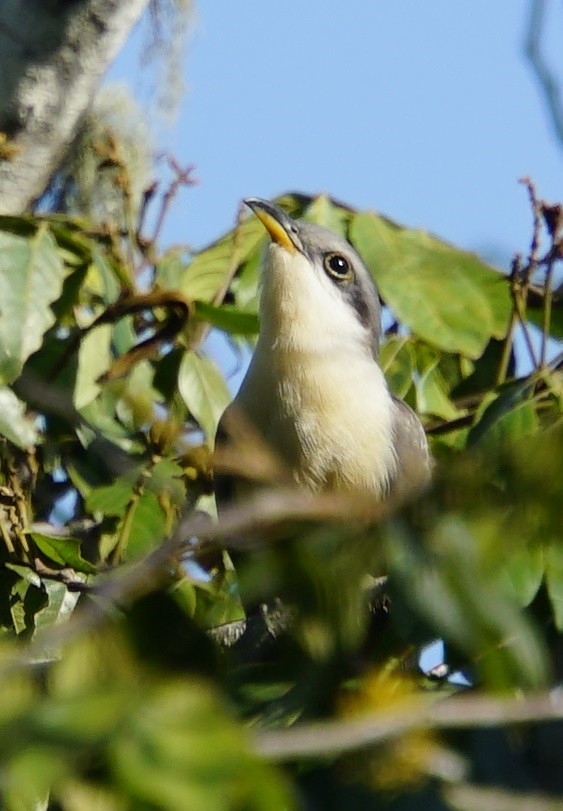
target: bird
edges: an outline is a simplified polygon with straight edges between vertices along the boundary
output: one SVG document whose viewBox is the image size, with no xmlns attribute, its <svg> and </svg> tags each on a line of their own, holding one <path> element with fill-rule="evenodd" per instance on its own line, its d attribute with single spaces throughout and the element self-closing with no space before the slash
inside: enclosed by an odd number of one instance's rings
<svg viewBox="0 0 563 811">
<path fill-rule="evenodd" d="M 378 360 L 382 332 L 380 299 L 373 277 L 356 250 L 342 237 L 314 223 L 294 219 L 274 203 L 258 198 L 249 198 L 244 201 L 264 227 L 270 238 L 261 269 L 259 309 L 259 333 L 255 350 L 239 390 L 219 422 L 216 443 L 218 450 L 229 446 L 232 425 L 243 422 L 281 461 L 295 487 L 311 493 L 337 492 L 364 495 L 375 502 L 398 505 L 426 488 L 431 478 L 432 463 L 424 428 L 418 416 L 406 403 L 392 394 Z M 218 494 L 219 506 L 236 491 L 236 478 L 222 476 Z"/>
</svg>

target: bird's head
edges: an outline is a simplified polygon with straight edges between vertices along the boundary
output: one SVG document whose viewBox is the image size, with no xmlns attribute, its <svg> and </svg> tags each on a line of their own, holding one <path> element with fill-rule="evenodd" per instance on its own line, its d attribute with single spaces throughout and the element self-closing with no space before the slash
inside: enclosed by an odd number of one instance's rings
<svg viewBox="0 0 563 811">
<path fill-rule="evenodd" d="M 330 351 L 334 346 L 370 352 L 377 357 L 381 330 L 379 297 L 371 275 L 359 255 L 346 241 L 329 230 L 312 223 L 293 219 L 276 205 L 258 198 L 244 200 L 265 227 L 271 238 L 262 273 L 262 288 L 260 305 L 261 335 L 278 346 L 305 351 Z"/>
</svg>

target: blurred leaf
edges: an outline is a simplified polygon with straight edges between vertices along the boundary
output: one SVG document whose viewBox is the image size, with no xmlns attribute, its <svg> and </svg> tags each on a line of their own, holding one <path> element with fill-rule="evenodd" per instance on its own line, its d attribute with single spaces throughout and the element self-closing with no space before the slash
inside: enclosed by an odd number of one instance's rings
<svg viewBox="0 0 563 811">
<path fill-rule="evenodd" d="M 188 264 L 188 255 L 184 248 L 172 248 L 161 256 L 155 265 L 155 285 L 164 290 L 175 290 L 180 288 L 182 277 Z"/>
<path fill-rule="evenodd" d="M 506 560 L 502 571 L 502 576 L 508 579 L 520 604 L 526 606 L 530 604 L 538 592 L 543 579 L 545 567 L 545 559 L 544 550 L 540 547 L 529 547 L 522 549 L 514 549 Z"/>
<path fill-rule="evenodd" d="M 118 418 L 125 427 L 134 430 L 139 430 L 154 422 L 156 409 L 162 400 L 162 396 L 153 384 L 154 372 L 154 366 L 147 360 L 141 360 L 134 365 L 127 377 L 114 383 L 114 391 L 120 395 L 115 407 Z"/>
<path fill-rule="evenodd" d="M 42 738 L 46 738 L 54 743 L 65 744 L 70 747 L 98 744 L 113 732 L 130 710 L 136 697 L 134 689 L 128 697 L 123 687 L 112 688 L 105 684 L 105 689 L 89 690 L 73 696 L 50 698 L 40 704 L 36 709 L 33 719 L 33 725 Z"/>
<path fill-rule="evenodd" d="M 10 383 L 18 377 L 27 358 L 40 347 L 43 335 L 53 324 L 55 319 L 50 306 L 61 294 L 64 280 L 68 272 L 58 253 L 56 244 L 46 225 L 40 225 L 35 233 L 28 238 L 12 233 L 0 231 L 0 300 L 2 304 L 2 318 L 0 324 L 0 383 Z"/>
<path fill-rule="evenodd" d="M 259 284 L 260 272 L 262 261 L 262 250 L 255 250 L 244 263 L 230 285 L 230 292 L 234 295 L 237 305 L 241 310 L 245 310 L 251 312 L 257 312 L 259 305 Z"/>
<path fill-rule="evenodd" d="M 481 394 L 495 388 L 497 384 L 497 377 L 504 348 L 504 342 L 492 338 L 482 356 L 472 363 L 472 368 L 466 370 L 466 374 L 457 383 L 452 393 L 455 398 L 471 397 L 476 394 Z M 511 352 L 507 373 L 508 378 L 513 377 L 515 364 L 514 352 Z"/>
<path fill-rule="evenodd" d="M 33 420 L 26 415 L 25 405 L 19 400 L 12 390 L 0 385 L 0 433 L 17 446 L 23 449 L 36 445 L 39 439 Z"/>
<path fill-rule="evenodd" d="M 183 399 L 192 414 L 204 432 L 209 443 L 213 441 L 219 419 L 232 398 L 223 377 L 211 359 L 198 356 L 195 352 L 188 351 L 183 356 L 178 375 L 178 388 Z"/>
<path fill-rule="evenodd" d="M 558 299 L 559 307 L 552 307 L 550 324 L 549 335 L 556 339 L 563 340 L 563 316 L 562 293 L 558 292 Z M 543 330 L 543 323 L 544 319 L 543 308 L 527 306 L 526 314 L 530 321 L 534 324 L 541 330 Z"/>
<path fill-rule="evenodd" d="M 401 593 L 427 620 L 438 637 L 444 638 L 472 661 L 486 684 L 497 689 L 515 685 L 534 686 L 545 684 L 547 676 L 547 661 L 546 652 L 538 633 L 523 614 L 515 600 L 498 588 L 497 572 L 491 572 L 489 577 L 484 576 L 477 554 L 477 543 L 461 516 L 444 515 L 434 527 L 431 538 L 431 551 L 428 555 L 417 552 L 411 539 L 397 527 L 387 535 L 392 576 L 397 577 L 401 585 Z"/>
<path fill-rule="evenodd" d="M 342 237 L 346 236 L 347 225 L 351 216 L 351 212 L 333 204 L 327 195 L 320 195 L 314 199 L 306 209 L 303 215 L 304 219 L 317 224 L 330 230 Z"/>
<path fill-rule="evenodd" d="M 212 811 L 238 807 L 254 811 L 288 811 L 296 806 L 280 775 L 250 752 L 240 731 L 228 718 L 211 689 L 202 682 L 182 680 L 170 680 L 145 697 L 144 704 L 110 747 L 110 761 L 113 771 L 138 803 L 148 804 L 152 807 L 174 811 L 185 808 Z"/>
<path fill-rule="evenodd" d="M 49 804 L 49 797 L 51 786 L 68 772 L 69 766 L 60 752 L 53 748 L 42 747 L 36 744 L 18 753 L 3 765 L 2 795 L 7 811 L 47 811 Z"/>
<path fill-rule="evenodd" d="M 108 306 L 114 303 L 120 295 L 121 289 L 117 275 L 104 254 L 99 250 L 94 250 L 92 260 L 92 270 L 95 270 L 98 276 L 100 284 L 100 295 L 104 304 Z"/>
<path fill-rule="evenodd" d="M 557 628 L 561 633 L 563 630 L 563 548 L 560 537 L 557 542 L 550 545 L 545 556 L 545 573 L 547 589 L 553 612 L 554 619 Z"/>
<path fill-rule="evenodd" d="M 400 320 L 429 343 L 450 352 L 460 352 L 473 359 L 480 356 L 491 337 L 503 337 L 507 329 L 511 305 L 507 278 L 485 264 L 475 255 L 458 250 L 425 233 L 401 229 L 375 214 L 367 213 L 354 216 L 350 228 L 351 240 L 366 262 L 373 274 L 383 298 Z"/>
<path fill-rule="evenodd" d="M 216 307 L 210 304 L 197 301 L 195 307 L 195 312 L 196 316 L 218 328 L 235 335 L 254 336 L 258 334 L 259 328 L 259 323 L 257 315 L 251 312 L 244 312 L 237 308 L 227 305 Z"/>
<path fill-rule="evenodd" d="M 498 394 L 491 393 L 484 398 L 468 438 L 469 445 L 485 440 L 499 442 L 506 438 L 515 438 L 535 433 L 539 427 L 539 423 L 534 402 L 530 399 L 530 395 L 533 390 L 533 384 L 528 378 L 507 384 L 500 388 Z"/>
</svg>

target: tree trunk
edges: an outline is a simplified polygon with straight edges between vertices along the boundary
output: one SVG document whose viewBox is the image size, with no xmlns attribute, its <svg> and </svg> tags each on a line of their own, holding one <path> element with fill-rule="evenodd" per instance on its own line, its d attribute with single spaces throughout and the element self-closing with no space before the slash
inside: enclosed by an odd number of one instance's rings
<svg viewBox="0 0 563 811">
<path fill-rule="evenodd" d="M 148 4 L 150 0 L 0 0 L 0 65 L 2 72 L 0 87 L 0 213 L 18 214 L 27 209 L 43 192 L 71 143 L 81 118 L 88 108 L 102 76 L 132 28 Z"/>
</svg>

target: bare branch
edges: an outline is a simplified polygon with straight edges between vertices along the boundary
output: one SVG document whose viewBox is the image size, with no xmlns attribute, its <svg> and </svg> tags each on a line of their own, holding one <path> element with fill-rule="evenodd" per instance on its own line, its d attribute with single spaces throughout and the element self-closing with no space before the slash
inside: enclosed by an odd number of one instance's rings
<svg viewBox="0 0 563 811">
<path fill-rule="evenodd" d="M 530 15 L 524 43 L 524 52 L 530 64 L 532 71 L 536 78 L 548 112 L 549 118 L 557 140 L 563 147 L 563 109 L 559 84 L 554 73 L 543 58 L 542 51 L 542 38 L 545 27 L 546 0 L 532 0 L 530 8 Z"/>
<path fill-rule="evenodd" d="M 455 697 L 436 702 L 435 697 L 415 704 L 410 703 L 399 710 L 383 712 L 359 718 L 303 724 L 283 730 L 257 732 L 254 737 L 255 750 L 263 757 L 275 761 L 284 761 L 305 757 L 313 758 L 338 755 L 371 746 L 397 737 L 407 732 L 424 728 L 430 728 L 439 730 L 501 726 L 563 719 L 563 694 L 558 691 L 541 693 L 524 698 L 473 696 Z"/>
<path fill-rule="evenodd" d="M 487 786 L 464 783 L 445 787 L 444 794 L 449 807 L 461 811 L 561 811 L 561 802 L 560 797 L 550 796 L 536 791 L 528 793 L 496 787 L 492 788 Z"/>
</svg>

